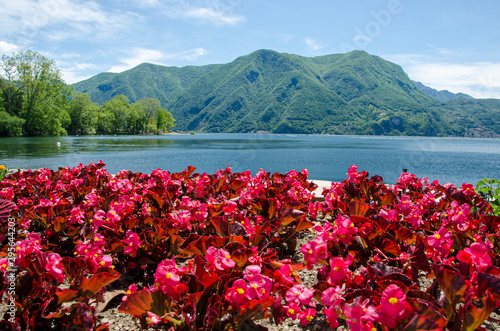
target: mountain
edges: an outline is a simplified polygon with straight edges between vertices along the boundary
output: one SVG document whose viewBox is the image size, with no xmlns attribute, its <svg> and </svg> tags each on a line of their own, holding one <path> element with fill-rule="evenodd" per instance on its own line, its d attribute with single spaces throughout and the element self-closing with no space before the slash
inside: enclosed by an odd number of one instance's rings
<svg viewBox="0 0 500 331">
<path fill-rule="evenodd" d="M 103 73 L 73 85 L 76 91 L 88 93 L 95 102 L 102 103 L 120 94 L 126 95 L 132 103 L 144 97 L 157 98 L 173 115 L 176 120 L 176 130 L 211 132 L 238 132 L 265 131 L 279 133 L 385 134 L 396 135 L 466 135 L 469 128 L 477 128 L 478 122 L 467 106 L 449 105 L 427 95 L 417 88 L 400 66 L 362 51 L 313 57 L 306 57 L 269 50 L 258 50 L 248 55 L 242 56 L 229 63 L 203 66 L 169 67 L 145 63 L 119 74 Z M 484 110 L 485 115 L 499 110 L 494 107 L 486 107 L 479 102 L 476 106 Z M 500 123 L 495 125 L 495 132 L 500 134 Z"/>
<path fill-rule="evenodd" d="M 447 90 L 441 90 L 439 91 L 430 87 L 426 86 L 423 84 L 419 82 L 415 81 L 413 81 L 414 85 L 422 92 L 428 96 L 436 99 L 442 102 L 446 102 L 452 100 L 464 98 L 465 99 L 474 99 L 474 98 L 466 94 L 462 93 L 458 93 L 456 94 L 451 92 Z"/>
</svg>

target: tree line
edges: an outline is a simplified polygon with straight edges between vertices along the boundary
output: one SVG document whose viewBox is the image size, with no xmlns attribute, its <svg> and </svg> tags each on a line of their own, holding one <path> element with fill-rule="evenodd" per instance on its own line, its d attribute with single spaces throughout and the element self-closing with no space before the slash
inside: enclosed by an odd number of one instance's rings
<svg viewBox="0 0 500 331">
<path fill-rule="evenodd" d="M 124 95 L 118 95 L 101 105 L 93 102 L 88 94 L 76 92 L 64 82 L 59 68 L 55 65 L 55 61 L 48 59 L 39 53 L 30 50 L 19 52 L 11 56 L 3 55 L 0 65 L 0 136 L 19 136 L 23 135 L 36 136 L 40 135 L 93 134 L 108 134 L 127 133 L 134 134 L 167 132 L 174 126 L 175 121 L 171 113 L 161 107 L 159 100 L 154 98 L 145 98 L 133 103 Z"/>
</svg>

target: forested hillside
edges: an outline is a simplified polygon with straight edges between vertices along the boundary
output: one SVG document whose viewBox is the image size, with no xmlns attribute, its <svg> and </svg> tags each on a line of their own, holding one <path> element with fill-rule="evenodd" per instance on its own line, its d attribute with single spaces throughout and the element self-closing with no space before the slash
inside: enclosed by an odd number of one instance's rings
<svg viewBox="0 0 500 331">
<path fill-rule="evenodd" d="M 176 121 L 175 129 L 211 132 L 237 132 L 266 131 L 280 133 L 310 133 L 416 135 L 480 135 L 486 132 L 491 135 L 500 134 L 500 122 L 487 120 L 498 118 L 500 109 L 494 101 L 460 99 L 443 102 L 422 92 L 398 65 L 361 51 L 310 58 L 267 50 L 260 50 L 238 58 L 231 63 L 196 67 L 192 66 L 182 68 L 143 64 L 119 74 L 103 73 L 74 85 L 75 90 L 89 94 L 94 102 L 103 103 L 120 94 L 127 96 L 132 102 L 148 96 L 160 100 L 162 106 L 171 112 Z"/>
</svg>

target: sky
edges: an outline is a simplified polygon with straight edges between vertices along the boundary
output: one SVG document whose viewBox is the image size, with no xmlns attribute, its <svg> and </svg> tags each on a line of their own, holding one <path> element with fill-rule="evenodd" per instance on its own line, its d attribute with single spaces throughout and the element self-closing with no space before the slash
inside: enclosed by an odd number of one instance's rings
<svg viewBox="0 0 500 331">
<path fill-rule="evenodd" d="M 9 56 L 23 50 L 33 50 L 56 62 L 66 82 L 70 84 L 87 79 L 101 72 L 122 72 L 145 62 L 173 66 L 203 65 L 228 62 L 259 49 L 268 49 L 310 57 L 346 52 L 357 49 L 373 54 L 400 65 L 411 78 L 435 89 L 466 93 L 477 98 L 500 98 L 500 0 L 309 0 L 101 0 L 0 0 L 0 53 Z"/>
</svg>

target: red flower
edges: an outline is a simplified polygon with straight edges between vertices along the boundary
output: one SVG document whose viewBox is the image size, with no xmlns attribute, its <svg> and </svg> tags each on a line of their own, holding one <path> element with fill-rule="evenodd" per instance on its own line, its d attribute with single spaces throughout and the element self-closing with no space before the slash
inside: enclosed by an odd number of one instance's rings
<svg viewBox="0 0 500 331">
<path fill-rule="evenodd" d="M 328 258 L 327 249 L 327 243 L 322 240 L 318 237 L 312 241 L 302 246 L 301 251 L 304 255 L 306 261 L 307 269 L 312 271 L 313 265 L 317 264 L 320 259 L 324 260 Z"/>
<path fill-rule="evenodd" d="M 390 328 L 395 328 L 399 322 L 409 317 L 411 313 L 411 307 L 406 300 L 406 296 L 402 290 L 396 285 L 392 284 L 387 287 L 382 293 L 381 298 L 380 305 L 377 306 L 379 312 L 379 316 L 378 321 L 382 324 Z"/>
<path fill-rule="evenodd" d="M 62 261 L 62 259 L 59 254 L 55 253 L 49 253 L 46 258 L 46 269 L 49 273 L 51 275 L 57 280 L 60 282 L 64 281 L 65 275 L 63 267 L 60 262 Z"/>
<path fill-rule="evenodd" d="M 159 288 L 164 293 L 172 293 L 172 289 L 179 284 L 181 275 L 186 272 L 185 267 L 180 269 L 177 266 L 173 258 L 170 260 L 163 260 L 158 266 L 157 270 L 155 274 L 155 286 Z"/>
<path fill-rule="evenodd" d="M 212 246 L 207 249 L 206 257 L 205 257 L 207 261 L 209 266 L 209 270 L 226 271 L 231 268 L 235 267 L 235 262 L 231 259 L 231 255 L 223 249 L 218 249 Z"/>
<path fill-rule="evenodd" d="M 303 285 L 295 285 L 289 289 L 286 293 L 285 298 L 287 302 L 294 302 L 298 304 L 307 305 L 309 305 L 314 294 L 314 289 L 308 289 Z"/>
<path fill-rule="evenodd" d="M 254 287 L 248 287 L 247 283 L 242 279 L 237 279 L 233 284 L 226 295 L 226 299 L 232 304 L 234 304 L 237 308 L 243 305 L 254 298 L 255 298 L 256 294 Z"/>
<path fill-rule="evenodd" d="M 133 257 L 135 257 L 137 253 L 137 251 L 142 242 L 142 241 L 139 240 L 139 236 L 134 232 L 130 230 L 129 229 L 126 233 L 125 244 L 124 253 Z"/>
<path fill-rule="evenodd" d="M 492 262 L 491 258 L 488 253 L 488 246 L 484 241 L 479 241 L 472 244 L 469 248 L 465 248 L 463 251 L 459 251 L 457 255 L 457 259 L 464 262 L 469 263 L 477 267 L 478 270 L 483 271 L 490 266 Z"/>
<path fill-rule="evenodd" d="M 350 272 L 348 268 L 353 262 L 353 256 L 349 254 L 345 260 L 339 257 L 335 257 L 330 260 L 330 267 L 331 269 L 328 275 L 327 280 L 328 284 L 332 285 L 336 285 L 336 283 L 343 280 Z"/>
<path fill-rule="evenodd" d="M 346 322 L 350 327 L 351 330 L 368 331 L 373 328 L 373 322 L 377 320 L 378 316 L 376 308 L 374 306 L 368 305 L 369 300 L 367 299 L 361 304 L 357 301 L 350 305 L 344 305 L 344 313 L 347 318 Z"/>
<path fill-rule="evenodd" d="M 307 308 L 299 314 L 299 318 L 301 326 L 302 325 L 306 325 L 314 319 L 316 312 L 316 310 L 312 308 Z"/>
<path fill-rule="evenodd" d="M 340 286 L 334 286 L 336 287 L 331 287 L 324 291 L 321 296 L 321 302 L 327 307 L 333 307 L 335 308 L 340 307 L 344 293 L 344 292 Z"/>
<path fill-rule="evenodd" d="M 293 320 L 295 320 L 300 312 L 300 305 L 299 307 L 296 303 L 292 303 L 287 306 L 284 307 L 285 310 L 288 317 L 289 317 Z"/>
</svg>

